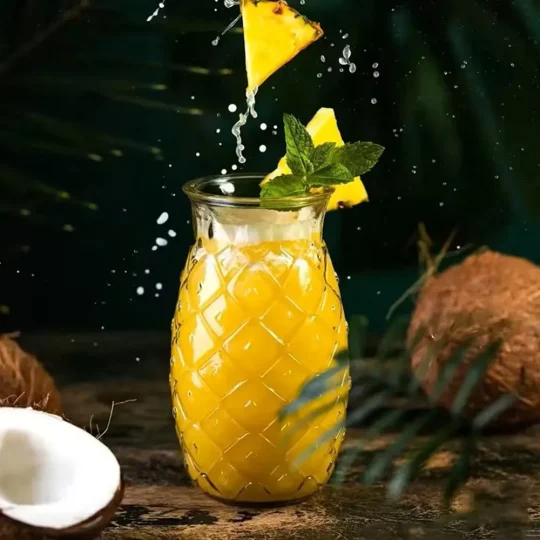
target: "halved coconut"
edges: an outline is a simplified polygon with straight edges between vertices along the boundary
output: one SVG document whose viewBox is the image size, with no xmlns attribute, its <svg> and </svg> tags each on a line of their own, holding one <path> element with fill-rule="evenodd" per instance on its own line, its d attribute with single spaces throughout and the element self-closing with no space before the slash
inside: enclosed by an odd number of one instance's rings
<svg viewBox="0 0 540 540">
<path fill-rule="evenodd" d="M 24 409 L 7 407 L 0 409 L 0 539 L 24 540 L 62 537 L 93 538 L 109 523 L 123 497 L 123 484 L 120 466 L 115 456 L 104 444 L 87 432 L 55 415 L 29 408 Z"/>
</svg>

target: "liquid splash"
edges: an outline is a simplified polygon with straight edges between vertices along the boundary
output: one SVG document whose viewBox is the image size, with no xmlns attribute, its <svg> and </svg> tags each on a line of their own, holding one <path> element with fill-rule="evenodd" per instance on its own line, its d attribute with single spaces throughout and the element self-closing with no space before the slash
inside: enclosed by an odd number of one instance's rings
<svg viewBox="0 0 540 540">
<path fill-rule="evenodd" d="M 243 154 L 245 147 L 242 143 L 241 128 L 245 126 L 250 115 L 254 118 L 259 117 L 255 109 L 256 95 L 258 88 L 253 91 L 246 91 L 246 97 L 247 109 L 245 113 L 240 113 L 238 122 L 232 127 L 232 133 L 236 139 L 236 153 L 239 163 L 243 164 L 246 163 L 246 159 Z"/>
<path fill-rule="evenodd" d="M 348 65 L 349 67 L 349 72 L 351 73 L 355 73 L 357 68 L 355 64 L 350 61 L 351 55 L 351 50 L 349 45 L 346 45 L 342 53 L 343 57 L 339 58 L 339 63 L 344 66 Z"/>
<path fill-rule="evenodd" d="M 158 5 L 158 6 L 154 12 L 147 18 L 147 22 L 153 21 L 152 20 L 152 19 L 158 16 L 161 10 L 163 10 L 165 7 L 165 1 L 167 0 L 162 0 Z"/>
<path fill-rule="evenodd" d="M 241 12 L 227 27 L 223 32 L 212 41 L 212 45 L 215 47 L 218 45 L 221 38 L 242 18 Z M 225 0 L 225 7 L 230 8 L 236 6 L 240 4 L 240 2 L 236 0 Z"/>
<path fill-rule="evenodd" d="M 242 17 L 241 13 L 222 31 L 220 35 L 215 38 L 212 42 L 212 45 L 217 46 L 222 36 L 232 29 Z"/>
</svg>

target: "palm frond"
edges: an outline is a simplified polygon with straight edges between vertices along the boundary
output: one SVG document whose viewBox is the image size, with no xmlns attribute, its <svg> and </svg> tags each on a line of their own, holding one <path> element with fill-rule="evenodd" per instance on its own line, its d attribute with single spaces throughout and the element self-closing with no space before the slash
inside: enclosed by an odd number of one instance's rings
<svg viewBox="0 0 540 540">
<path fill-rule="evenodd" d="M 490 404 L 470 423 L 463 413 L 471 393 L 482 381 L 500 346 L 496 341 L 483 348 L 469 365 L 467 376 L 457 392 L 450 411 L 442 411 L 437 405 L 438 399 L 448 387 L 457 371 L 477 345 L 473 339 L 457 350 L 440 370 L 433 386 L 433 392 L 424 403 L 424 407 L 411 417 L 409 413 L 412 404 L 417 402 L 419 397 L 418 379 L 423 374 L 410 370 L 410 356 L 415 344 L 426 334 L 416 335 L 406 346 L 404 335 L 407 326 L 403 320 L 398 320 L 388 331 L 382 340 L 374 360 L 370 363 L 364 358 L 350 358 L 349 363 L 352 375 L 351 405 L 344 420 L 338 420 L 297 458 L 300 462 L 307 459 L 323 443 L 332 439 L 345 427 L 365 425 L 360 443 L 347 450 L 337 464 L 334 481 L 341 482 L 348 478 L 348 473 L 369 443 L 380 438 L 391 430 L 396 432 L 388 443 L 366 465 L 360 479 L 361 483 L 370 484 L 380 482 L 390 474 L 387 485 L 388 498 L 399 498 L 422 470 L 426 462 L 447 443 L 462 436 L 461 454 L 449 472 L 444 490 L 444 498 L 452 497 L 468 478 L 478 436 L 487 425 L 514 403 L 515 396 L 507 395 Z M 340 383 L 336 375 L 344 366 L 342 357 L 339 363 L 305 384 L 298 398 L 285 406 L 283 418 L 291 420 L 291 430 L 295 430 L 316 418 L 318 413 L 325 413 L 332 409 L 333 403 L 327 403 L 325 408 L 310 410 L 310 414 L 302 416 L 302 411 L 307 409 L 327 392 L 328 396 L 334 395 Z M 426 364 L 436 359 L 436 348 L 426 358 Z M 356 337 L 351 331 L 351 350 Z M 411 446 L 415 447 L 413 454 L 407 457 Z M 405 459 L 396 469 L 395 461 Z M 417 446 L 421 434 L 423 442 Z M 289 418 L 294 413 L 294 419 Z"/>
<path fill-rule="evenodd" d="M 78 35 L 76 43 L 80 43 L 80 23 L 84 24 L 85 33 L 92 27 L 91 20 L 96 26 L 110 19 L 119 22 L 125 18 L 125 14 L 101 8 L 91 0 L 79 0 L 71 8 L 59 13 L 57 18 L 18 46 L 0 65 L 0 93 L 2 97 L 0 108 L 0 190 L 3 199 L 0 213 L 23 217 L 31 217 L 31 222 L 39 222 L 37 202 L 41 196 L 50 202 L 76 204 L 91 210 L 98 210 L 95 202 L 81 201 L 73 194 L 44 182 L 28 169 L 29 158 L 58 158 L 99 164 L 108 159 L 117 159 L 129 152 L 146 155 L 154 159 L 162 159 L 161 148 L 141 140 L 83 125 L 61 116 L 62 109 L 53 105 L 64 99 L 69 100 L 75 95 L 90 95 L 125 103 L 129 106 L 173 111 L 178 114 L 199 115 L 205 112 L 186 104 L 173 103 L 168 88 L 161 80 L 142 81 L 137 68 L 149 61 L 132 57 L 128 60 L 109 58 L 107 62 L 101 62 L 88 51 L 83 62 L 77 56 L 85 48 L 69 45 L 74 33 Z M 230 69 L 206 70 L 198 66 L 169 66 L 169 68 L 194 73 L 221 76 L 232 73 Z M 120 67 L 131 66 L 133 74 L 120 78 L 111 73 L 127 72 Z M 147 24 L 144 31 L 151 33 L 157 31 Z M 88 67 L 82 72 L 77 66 Z M 48 56 L 47 51 L 55 53 Z"/>
</svg>

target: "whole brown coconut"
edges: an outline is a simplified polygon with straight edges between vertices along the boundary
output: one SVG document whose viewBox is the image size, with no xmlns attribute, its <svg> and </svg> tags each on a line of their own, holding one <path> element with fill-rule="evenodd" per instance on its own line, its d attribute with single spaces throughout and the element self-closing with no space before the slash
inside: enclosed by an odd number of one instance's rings
<svg viewBox="0 0 540 540">
<path fill-rule="evenodd" d="M 428 368 L 422 375 L 422 385 L 427 394 L 431 394 L 442 366 L 462 347 L 473 340 L 453 378 L 438 401 L 439 405 L 450 408 L 471 364 L 485 348 L 499 340 L 501 344 L 483 379 L 473 391 L 463 412 L 469 420 L 503 395 L 514 391 L 518 398 L 515 404 L 496 419 L 491 427 L 506 428 L 528 425 L 540 421 L 540 267 L 524 259 L 487 250 L 470 256 L 463 262 L 429 279 L 421 290 L 408 332 L 409 344 L 418 334 L 423 336 L 412 352 L 412 370 Z M 420 368 L 428 354 L 432 354 L 430 360 Z"/>
<path fill-rule="evenodd" d="M 55 414 L 62 414 L 60 395 L 52 378 L 39 361 L 32 355 L 24 351 L 13 338 L 17 334 L 0 335 L 0 406 L 23 407 L 31 407 Z"/>
</svg>

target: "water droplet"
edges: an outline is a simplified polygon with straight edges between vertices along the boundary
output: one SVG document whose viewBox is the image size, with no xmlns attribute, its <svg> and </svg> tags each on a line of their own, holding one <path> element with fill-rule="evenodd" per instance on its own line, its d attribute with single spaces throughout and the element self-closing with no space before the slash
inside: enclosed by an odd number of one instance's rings
<svg viewBox="0 0 540 540">
<path fill-rule="evenodd" d="M 349 66 L 349 72 L 351 73 L 355 73 L 357 69 L 355 64 L 353 63 L 352 62 Z"/>
<path fill-rule="evenodd" d="M 222 175 L 226 175 L 227 173 L 227 169 L 222 169 L 221 172 Z"/>
<path fill-rule="evenodd" d="M 165 246 L 169 243 L 168 242 L 166 239 L 159 237 L 157 238 L 156 239 L 156 244 L 159 246 Z"/>
<path fill-rule="evenodd" d="M 168 232 L 168 235 L 173 238 L 176 237 L 177 233 L 173 230 L 171 228 Z"/>
<path fill-rule="evenodd" d="M 376 103 L 377 105 L 377 100 L 376 98 L 372 98 L 371 101 L 371 103 L 375 105 Z"/>
<path fill-rule="evenodd" d="M 141 286 L 140 286 L 136 289 L 136 293 L 140 296 L 144 294 L 144 288 Z"/>
<path fill-rule="evenodd" d="M 377 69 L 379 65 L 378 63 L 373 63 L 372 67 L 373 69 Z"/>
<path fill-rule="evenodd" d="M 339 63 L 342 65 L 347 65 L 347 60 L 343 58 L 339 58 Z"/>
<path fill-rule="evenodd" d="M 326 62 L 326 59 L 324 55 L 321 55 L 320 60 L 321 58 L 321 62 Z"/>
<path fill-rule="evenodd" d="M 169 218 L 169 214 L 167 212 L 163 212 L 158 218 L 157 220 L 157 224 L 160 225 L 166 223 Z"/>
<path fill-rule="evenodd" d="M 380 76 L 380 73 L 377 71 L 374 71 L 373 75 L 376 79 L 377 78 Z"/>
<path fill-rule="evenodd" d="M 265 131 L 267 128 L 267 124 L 265 123 L 261 123 L 260 128 L 261 130 Z"/>
<path fill-rule="evenodd" d="M 233 113 L 237 111 L 237 106 L 234 104 L 230 104 L 228 107 L 229 112 Z"/>
<path fill-rule="evenodd" d="M 317 78 L 322 78 L 322 73 L 318 73 L 317 76 Z"/>
<path fill-rule="evenodd" d="M 266 152 L 267 148 L 265 145 L 262 145 L 259 147 L 259 151 L 262 153 Z"/>
<path fill-rule="evenodd" d="M 158 283 L 160 282 L 156 283 L 156 285 L 155 285 L 157 290 L 162 290 L 163 286 L 162 283 Z"/>
</svg>

